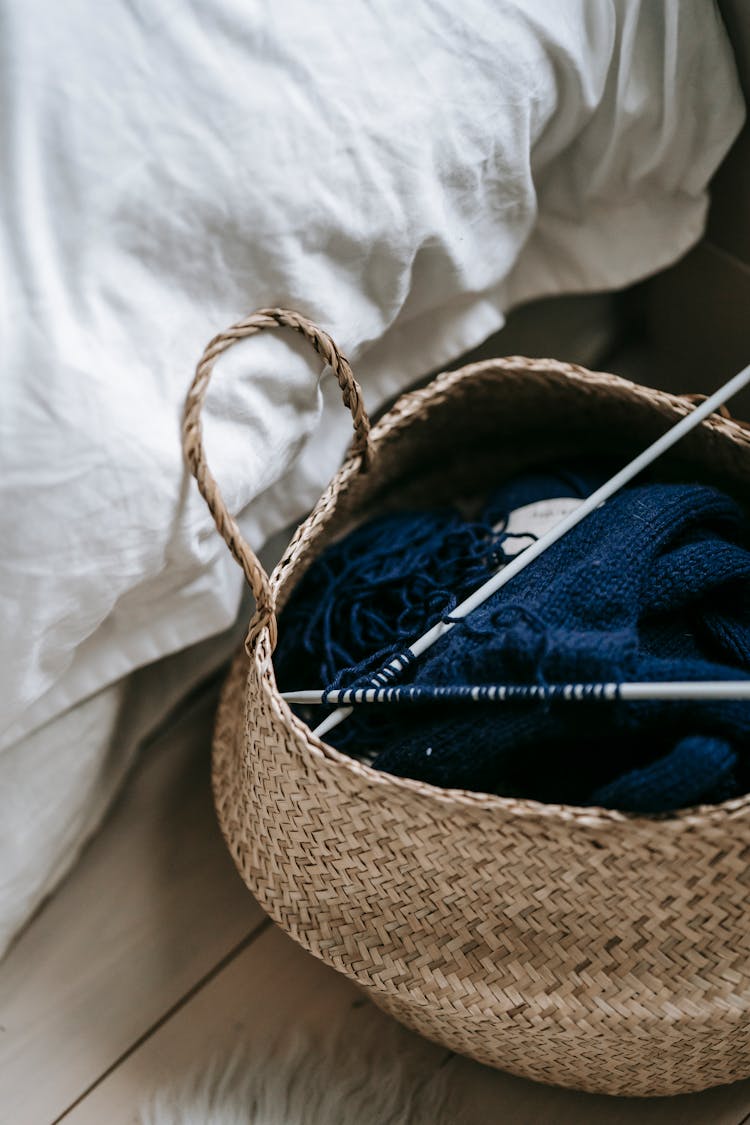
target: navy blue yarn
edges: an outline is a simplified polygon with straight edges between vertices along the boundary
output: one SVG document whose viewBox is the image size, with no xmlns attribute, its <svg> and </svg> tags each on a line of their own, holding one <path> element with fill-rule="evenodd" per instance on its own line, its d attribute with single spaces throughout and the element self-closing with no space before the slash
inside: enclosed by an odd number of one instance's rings
<svg viewBox="0 0 750 1125">
<path fill-rule="evenodd" d="M 473 614 L 472 628 L 484 632 L 482 644 L 474 643 L 469 630 L 454 630 L 414 668 L 414 683 L 706 679 L 735 678 L 750 667 L 750 616 L 746 611 L 750 553 L 731 540 L 743 534 L 741 511 L 730 499 L 704 486 L 648 485 L 627 490 L 581 524 Z M 400 732 L 375 759 L 377 767 L 437 784 L 579 804 L 600 804 L 640 812 L 661 812 L 682 804 L 723 799 L 746 785 L 744 751 L 750 736 L 750 713 L 746 705 L 733 703 L 590 703 L 498 708 L 486 704 L 406 716 Z M 667 591 L 654 582 L 654 573 L 671 576 Z M 739 612 L 727 615 L 727 602 L 734 599 Z M 720 580 L 710 564 L 713 554 L 719 561 Z"/>
<path fill-rule="evenodd" d="M 449 507 L 418 511 L 397 511 L 369 521 L 327 549 L 297 585 L 283 613 L 279 642 L 274 658 L 277 679 L 283 690 L 313 683 L 331 687 L 363 685 L 378 668 L 405 649 L 410 641 L 450 614 L 457 604 L 493 573 L 504 559 L 503 544 L 518 537 L 502 529 L 509 513 L 516 508 L 550 496 L 583 498 L 607 476 L 605 468 L 583 465 L 561 470 L 536 471 L 510 481 L 495 493 L 476 520 L 468 520 Z"/>
<path fill-rule="evenodd" d="M 284 612 L 275 663 L 279 685 L 292 688 L 312 683 L 334 687 L 367 681 L 368 675 L 405 648 L 410 640 L 451 612 L 459 600 L 483 582 L 499 566 L 504 533 L 495 533 L 487 521 L 467 521 L 456 511 L 448 508 L 430 511 L 393 513 L 366 523 L 329 548 L 301 580 Z"/>
<path fill-rule="evenodd" d="M 406 671 L 402 682 L 422 684 L 739 678 L 750 672 L 750 561 L 742 512 L 731 499 L 706 486 L 649 484 L 628 489 L 575 528 Z M 650 814 L 705 801 L 720 801 L 750 788 L 750 708 L 740 703 L 552 703 L 472 704 L 361 708 L 331 735 L 338 746 L 370 747 L 378 768 L 441 785 L 576 804 L 597 804 Z M 487 529 L 514 508 L 546 496 L 585 495 L 608 473 L 562 476 L 532 473 L 498 489 L 468 538 L 461 539 L 456 513 L 416 535 L 408 531 L 415 514 L 396 517 L 396 572 L 406 575 L 420 545 L 450 527 L 464 547 L 465 586 L 454 587 L 457 597 L 475 587 L 496 566 L 502 540 Z M 352 686 L 426 626 L 412 600 L 408 630 L 381 647 L 376 659 L 351 642 L 371 640 L 356 628 L 337 636 L 354 660 L 337 665 L 332 643 L 324 653 L 327 675 L 321 671 L 320 652 L 304 653 L 289 688 L 324 682 Z M 353 570 L 361 563 L 369 579 L 381 572 L 365 558 L 371 545 L 387 552 L 391 526 L 375 521 L 335 548 Z M 428 606 L 432 616 L 450 613 L 450 583 L 433 575 L 433 587 L 441 596 Z M 364 599 L 380 628 L 389 622 L 376 585 Z M 312 589 L 332 597 L 342 592 L 314 577 L 320 562 L 307 575 Z M 293 623 L 310 614 L 310 598 L 298 600 Z M 299 626 L 281 644 L 298 647 Z M 350 615 L 343 624 L 356 622 L 358 609 L 346 598 Z M 420 585 L 407 576 L 411 598 Z M 287 612 L 282 618 L 282 639 L 287 629 Z M 433 560 L 423 551 L 420 566 Z"/>
</svg>

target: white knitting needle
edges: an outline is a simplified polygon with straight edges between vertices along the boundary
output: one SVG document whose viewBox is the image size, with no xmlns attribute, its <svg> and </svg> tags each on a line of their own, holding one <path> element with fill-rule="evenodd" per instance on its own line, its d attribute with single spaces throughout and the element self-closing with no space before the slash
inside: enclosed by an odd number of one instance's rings
<svg viewBox="0 0 750 1125">
<path fill-rule="evenodd" d="M 456 620 L 466 617 L 604 502 L 610 498 L 708 416 L 750 383 L 750 365 L 742 370 L 667 431 L 548 531 L 493 575 L 471 595 L 451 611 L 452 622 L 438 622 L 408 647 L 412 658 L 420 656 L 453 628 Z M 320 738 L 345 720 L 351 712 L 350 707 L 340 707 L 315 728 L 313 733 Z M 373 686 L 382 686 L 397 676 L 404 666 L 398 655 L 373 676 Z"/>
<path fill-rule="evenodd" d="M 578 701 L 583 699 L 641 701 L 695 700 L 699 701 L 750 700 L 750 680 L 723 681 L 610 682 L 517 685 L 511 684 L 479 685 L 412 685 L 377 688 L 355 688 L 327 690 L 314 689 L 285 692 L 281 695 L 288 703 L 301 705 L 342 704 L 416 703 L 441 701 L 508 702 L 531 699 Z"/>
</svg>

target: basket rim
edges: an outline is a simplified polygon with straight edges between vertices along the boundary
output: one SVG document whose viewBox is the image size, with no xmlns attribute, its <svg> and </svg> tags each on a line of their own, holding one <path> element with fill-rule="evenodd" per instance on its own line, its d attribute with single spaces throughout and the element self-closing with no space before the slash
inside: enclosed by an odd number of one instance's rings
<svg viewBox="0 0 750 1125">
<path fill-rule="evenodd" d="M 261 688 L 279 720 L 294 732 L 296 745 L 329 765 L 346 770 L 370 784 L 391 787 L 433 801 L 479 812 L 504 812 L 525 818 L 552 819 L 594 829 L 616 825 L 652 830 L 656 822 L 666 829 L 703 828 L 707 825 L 723 826 L 728 819 L 737 819 L 750 809 L 750 792 L 718 804 L 702 804 L 660 814 L 644 815 L 596 806 L 578 806 L 443 787 L 377 770 L 316 737 L 311 728 L 295 715 L 278 690 L 273 666 L 269 626 L 264 626 L 258 634 L 253 655 Z M 438 374 L 424 386 L 401 394 L 373 426 L 369 436 L 374 456 L 385 438 L 409 424 L 431 399 L 444 394 L 465 380 L 488 374 L 553 374 L 562 380 L 586 387 L 616 387 L 629 396 L 663 408 L 680 417 L 691 410 L 693 402 L 682 396 L 643 385 L 621 376 L 554 359 L 511 356 L 480 361 Z M 730 417 L 713 415 L 700 424 L 744 447 L 750 446 L 750 433 L 743 423 Z M 330 492 L 360 469 L 360 454 L 348 455 L 308 517 L 299 526 L 297 534 L 315 521 L 316 514 Z M 239 651 L 227 678 L 227 686 L 249 666 L 245 649 Z M 280 565 L 270 576 L 275 589 L 281 584 Z M 247 701 L 248 686 L 246 673 L 242 700 Z M 235 719 L 244 723 L 244 706 Z"/>
</svg>

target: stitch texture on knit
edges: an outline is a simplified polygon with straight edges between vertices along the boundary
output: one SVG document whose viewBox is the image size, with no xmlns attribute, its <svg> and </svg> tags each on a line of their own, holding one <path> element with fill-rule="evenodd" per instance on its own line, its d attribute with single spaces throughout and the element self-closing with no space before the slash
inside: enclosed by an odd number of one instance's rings
<svg viewBox="0 0 750 1125">
<path fill-rule="evenodd" d="M 624 490 L 571 531 L 399 675 L 399 682 L 423 685 L 675 680 L 745 678 L 750 670 L 750 554 L 744 513 L 731 498 L 705 485 L 646 483 Z M 340 749 L 369 751 L 377 768 L 440 785 L 582 805 L 595 804 L 648 814 L 728 798 L 749 788 L 750 708 L 744 703 L 584 701 L 573 703 L 551 701 L 362 706 L 332 734 Z M 300 584 L 283 616 L 277 668 L 281 686 L 322 683 L 337 687 L 371 683 L 378 668 L 434 621 L 447 618 L 458 600 L 481 583 L 503 558 L 503 527 L 511 510 L 540 497 L 588 494 L 607 473 L 594 470 L 533 473 L 507 483 L 493 494 L 478 521 L 469 523 L 453 512 L 403 513 L 364 525 L 324 555 Z"/>
</svg>

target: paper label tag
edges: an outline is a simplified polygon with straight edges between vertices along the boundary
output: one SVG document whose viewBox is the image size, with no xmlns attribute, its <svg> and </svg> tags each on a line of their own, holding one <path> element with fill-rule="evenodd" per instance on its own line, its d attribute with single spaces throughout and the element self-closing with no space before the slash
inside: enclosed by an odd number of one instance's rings
<svg viewBox="0 0 750 1125">
<path fill-rule="evenodd" d="M 503 543 L 503 551 L 506 556 L 515 556 L 548 531 L 583 502 L 580 498 L 570 497 L 560 497 L 540 500 L 523 506 L 512 511 L 509 516 L 505 530 L 518 538 L 507 540 Z"/>
</svg>

